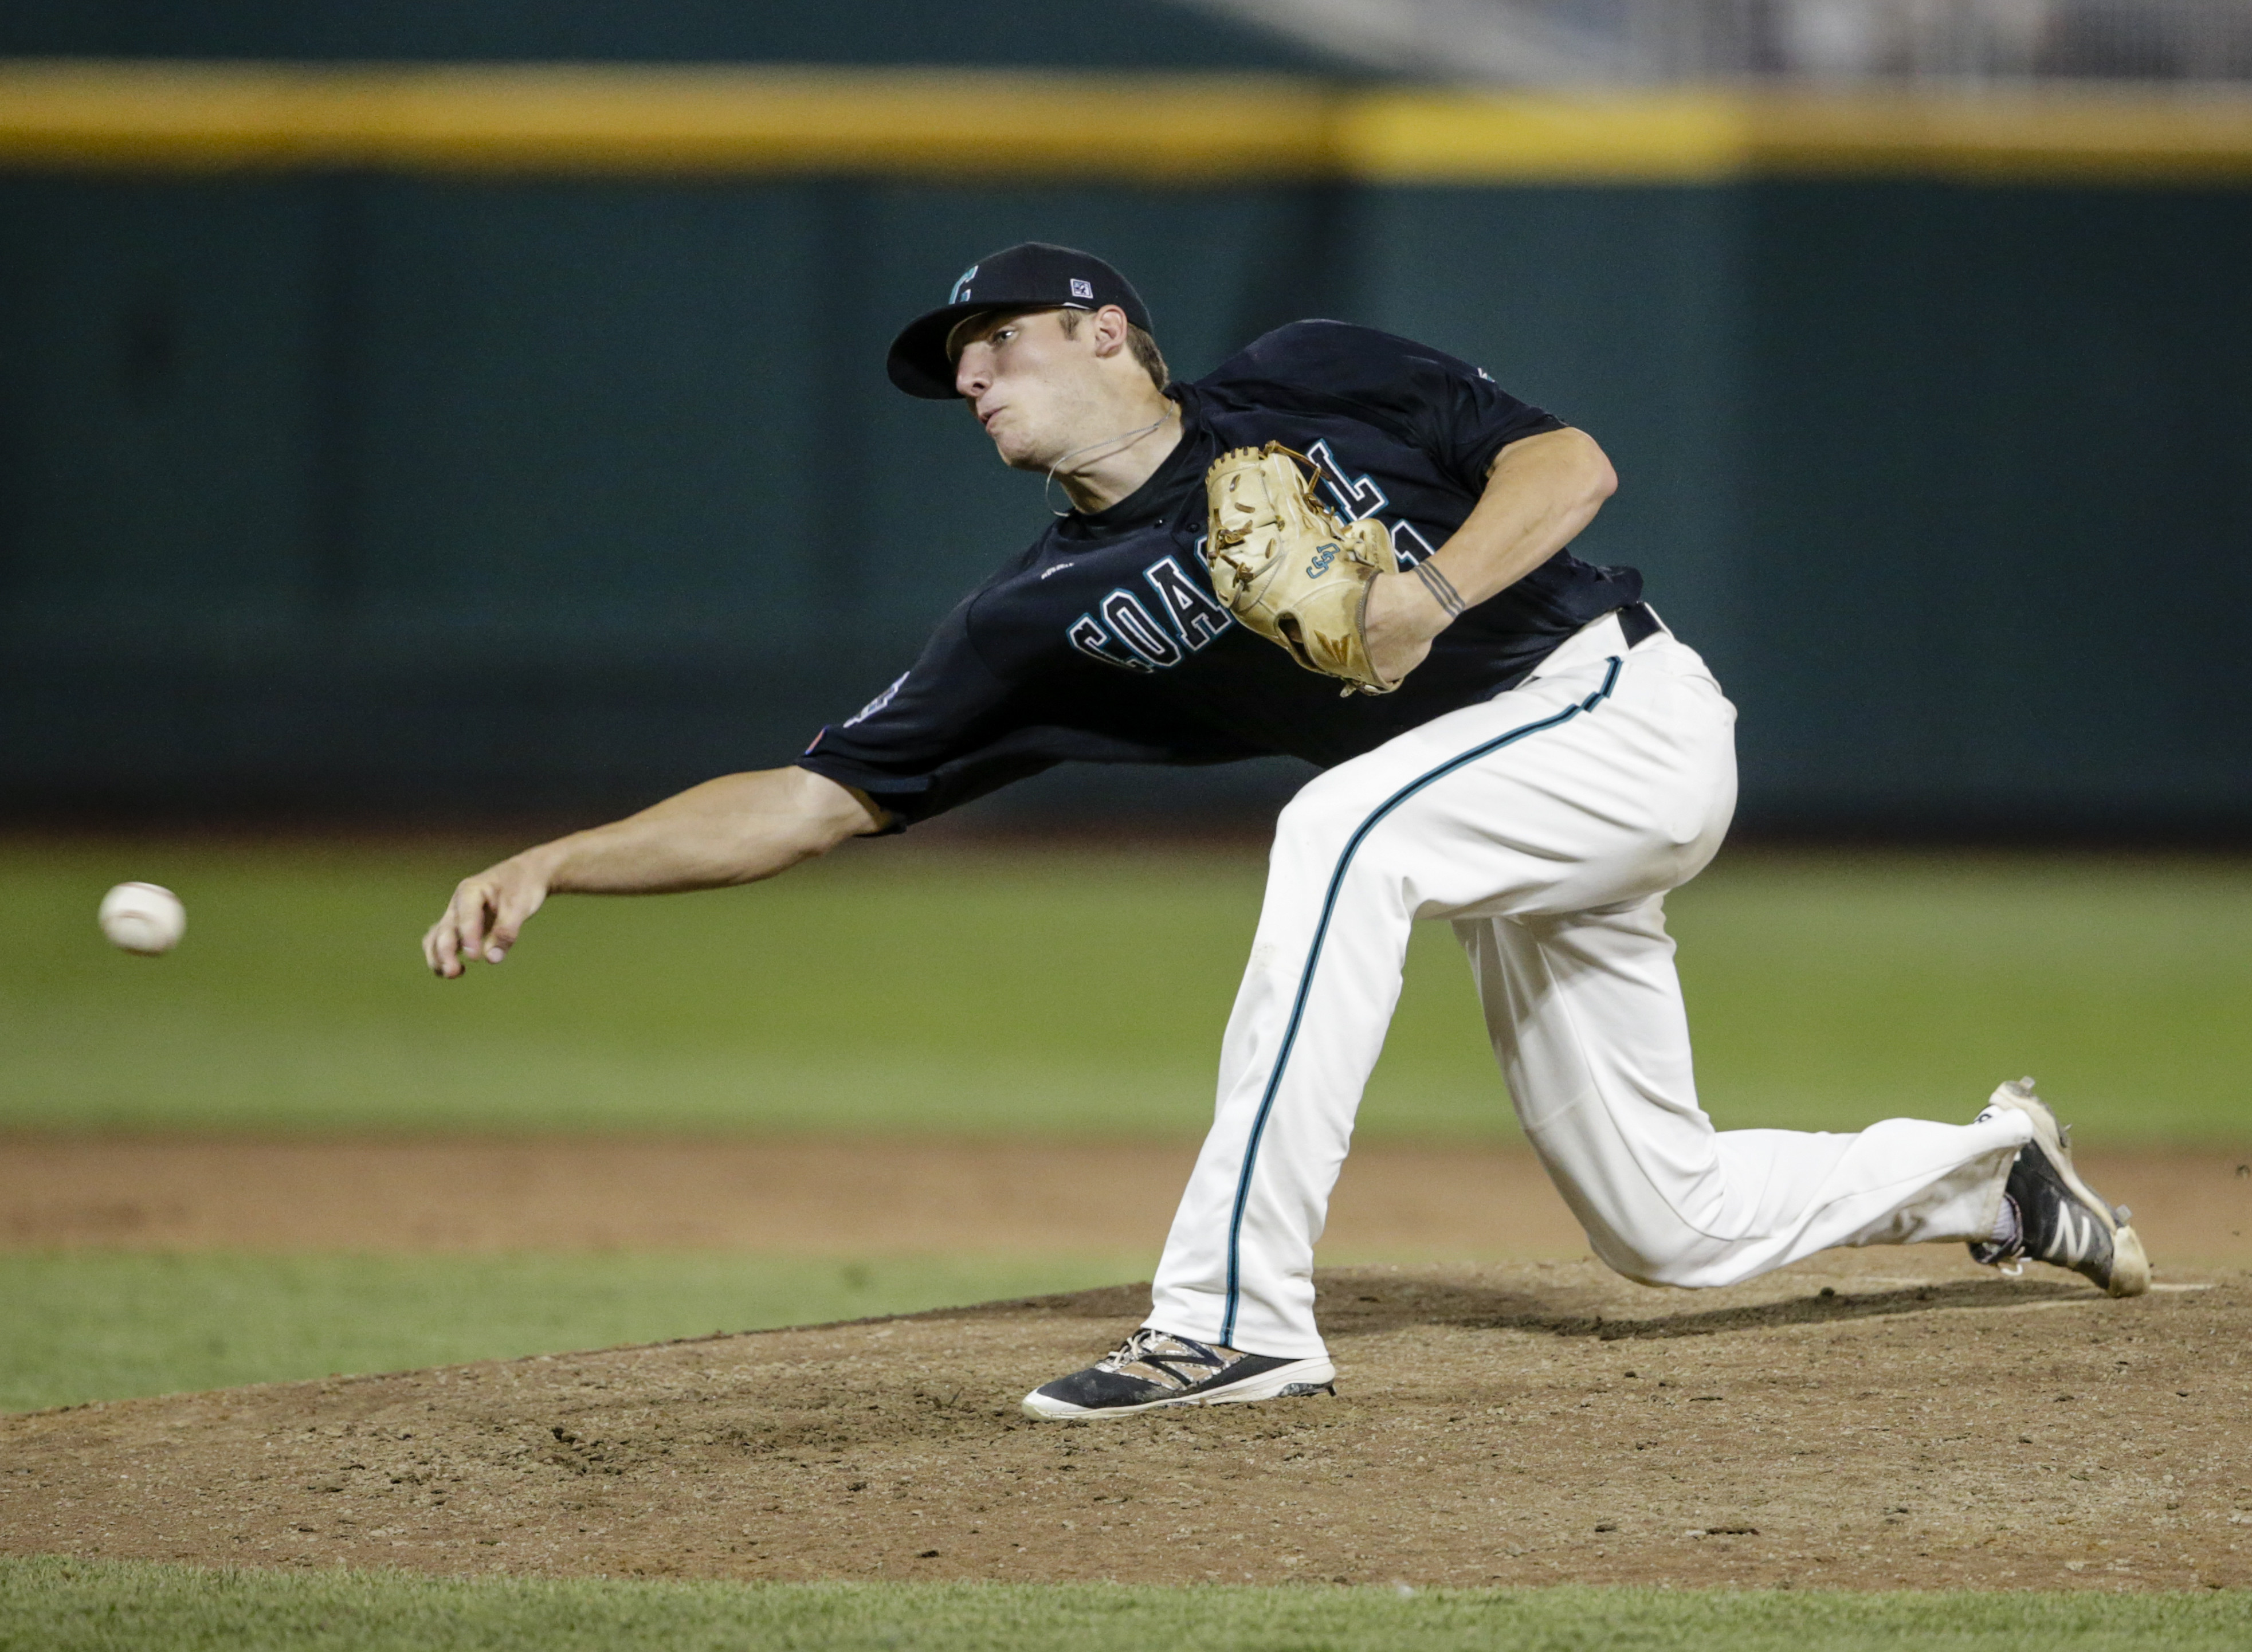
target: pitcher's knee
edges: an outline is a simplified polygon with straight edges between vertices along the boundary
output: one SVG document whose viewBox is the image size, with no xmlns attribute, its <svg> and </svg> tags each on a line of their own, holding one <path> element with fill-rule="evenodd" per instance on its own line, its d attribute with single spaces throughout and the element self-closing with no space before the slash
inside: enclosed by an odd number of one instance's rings
<svg viewBox="0 0 2252 1652">
<path fill-rule="evenodd" d="M 1681 1285 L 1690 1269 L 1686 1253 L 1678 1248 L 1663 1244 L 1650 1235 L 1630 1236 L 1612 1232 L 1599 1232 L 1591 1227 L 1587 1231 L 1590 1246 L 1597 1260 L 1613 1271 L 1637 1283 L 1656 1287 Z"/>
<path fill-rule="evenodd" d="M 1615 1272 L 1637 1283 L 1654 1288 L 1706 1288 L 1733 1285 L 1767 1271 L 1768 1267 L 1749 1257 L 1738 1260 L 1704 1240 L 1669 1246 L 1645 1243 L 1639 1245 L 1622 1243 L 1609 1236 L 1602 1239 L 1590 1233 L 1590 1244 L 1597 1260 Z"/>
<path fill-rule="evenodd" d="M 1720 1213 L 1707 1206 L 1698 1209 L 1684 1208 L 1691 1201 L 1654 1201 L 1642 1207 L 1595 1217 L 1584 1222 L 1592 1250 L 1608 1267 L 1637 1282 L 1653 1286 L 1684 1288 L 1735 1282 L 1715 1271 L 1726 1272 L 1725 1259 L 1737 1247 L 1720 1231 Z"/>
</svg>

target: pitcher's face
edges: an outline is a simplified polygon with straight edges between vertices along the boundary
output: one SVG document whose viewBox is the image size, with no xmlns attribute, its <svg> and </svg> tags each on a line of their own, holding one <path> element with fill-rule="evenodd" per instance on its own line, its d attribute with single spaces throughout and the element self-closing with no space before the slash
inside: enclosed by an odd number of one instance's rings
<svg viewBox="0 0 2252 1652">
<path fill-rule="evenodd" d="M 1058 309 L 975 317 L 963 323 L 956 337 L 956 387 L 993 441 L 1002 462 L 1019 469 L 1043 470 L 1089 439 L 1079 434 L 1101 405 L 1095 329 L 1081 323 L 1077 337 L 1065 334 Z"/>
</svg>

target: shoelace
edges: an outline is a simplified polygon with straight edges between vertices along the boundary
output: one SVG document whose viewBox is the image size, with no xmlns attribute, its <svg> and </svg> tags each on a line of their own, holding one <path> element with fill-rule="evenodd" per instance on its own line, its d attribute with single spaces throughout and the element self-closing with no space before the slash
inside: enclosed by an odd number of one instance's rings
<svg viewBox="0 0 2252 1652">
<path fill-rule="evenodd" d="M 1098 1363 L 1098 1368 L 1117 1373 L 1130 1365 L 1145 1364 L 1163 1379 L 1180 1387 L 1192 1386 L 1194 1379 L 1185 1378 L 1170 1368 L 1173 1362 L 1192 1363 L 1213 1372 L 1224 1369 L 1227 1363 L 1216 1350 L 1186 1338 L 1144 1326 L 1130 1335 L 1119 1347 Z M 1166 1343 L 1175 1344 L 1179 1351 L 1167 1352 L 1164 1348 Z"/>
<path fill-rule="evenodd" d="M 1150 1328 L 1143 1328 L 1133 1332 L 1116 1349 L 1098 1362 L 1098 1368 L 1114 1372 L 1138 1361 L 1161 1334 Z"/>
</svg>

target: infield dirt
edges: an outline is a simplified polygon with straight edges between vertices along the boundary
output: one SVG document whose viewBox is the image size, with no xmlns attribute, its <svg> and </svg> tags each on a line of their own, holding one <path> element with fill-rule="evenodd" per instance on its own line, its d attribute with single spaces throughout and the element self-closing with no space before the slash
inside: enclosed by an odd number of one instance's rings
<svg viewBox="0 0 2252 1652">
<path fill-rule="evenodd" d="M 1342 1372 L 1338 1395 L 1063 1426 L 1025 1420 L 1014 1405 L 1022 1391 L 1102 1352 L 1147 1301 L 1133 1287 L 872 1322 L 407 1373 L 128 1401 L 0 1419 L 0 1551 L 276 1565 L 390 1565 L 452 1573 L 1473 1585 L 1560 1581 L 1856 1586 L 2179 1588 L 2252 1586 L 2252 1278 L 2239 1271 L 2165 1273 L 2152 1295 L 2118 1302 L 2038 1267 L 2011 1281 L 1929 1248 L 1828 1255 L 1748 1286 L 1695 1295 L 1639 1288 L 1585 1261 L 1337 1270 L 1321 1275 L 1324 1320 Z"/>
</svg>

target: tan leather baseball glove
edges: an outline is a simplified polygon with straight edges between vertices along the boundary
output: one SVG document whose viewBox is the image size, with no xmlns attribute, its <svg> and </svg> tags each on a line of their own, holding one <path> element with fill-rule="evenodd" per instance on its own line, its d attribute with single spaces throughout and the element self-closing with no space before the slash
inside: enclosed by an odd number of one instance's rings
<svg viewBox="0 0 2252 1652">
<path fill-rule="evenodd" d="M 1380 678 L 1368 658 L 1364 615 L 1371 583 L 1379 573 L 1396 572 L 1397 559 L 1387 528 L 1373 519 L 1344 524 L 1317 496 L 1320 471 L 1304 457 L 1271 441 L 1262 448 L 1231 449 L 1214 462 L 1206 473 L 1209 514 L 1206 554 L 1215 593 L 1241 622 L 1287 649 L 1300 666 L 1346 682 L 1345 693 L 1381 694 L 1398 686 Z"/>
</svg>

